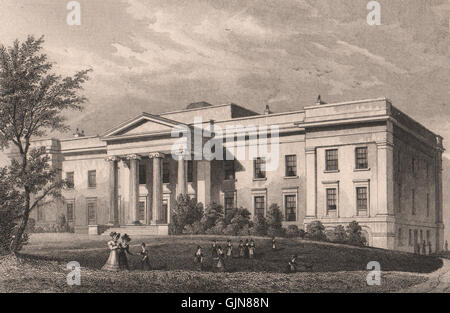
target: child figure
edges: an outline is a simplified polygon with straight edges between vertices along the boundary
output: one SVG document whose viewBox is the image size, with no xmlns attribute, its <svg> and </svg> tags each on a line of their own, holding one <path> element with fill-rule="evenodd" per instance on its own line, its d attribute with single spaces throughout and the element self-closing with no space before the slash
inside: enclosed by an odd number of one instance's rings
<svg viewBox="0 0 450 313">
<path fill-rule="evenodd" d="M 200 271 L 204 270 L 203 269 L 203 263 L 204 257 L 203 259 L 203 254 L 201 246 L 198 246 L 194 256 L 195 257 L 194 259 L 195 263 L 198 263 Z"/>
<path fill-rule="evenodd" d="M 245 241 L 244 250 L 245 258 L 249 258 L 249 242 L 247 238 Z"/>
<path fill-rule="evenodd" d="M 249 249 L 248 247 L 249 253 L 249 258 L 252 259 L 254 258 L 255 252 L 255 244 L 252 238 L 249 243 Z"/>
<path fill-rule="evenodd" d="M 296 254 L 292 256 L 291 259 L 288 263 L 288 273 L 295 273 L 296 271 L 297 264 L 296 263 L 297 254 Z"/>
<path fill-rule="evenodd" d="M 227 258 L 231 258 L 232 256 L 232 247 L 233 249 L 231 242 L 232 241 L 228 239 L 227 242 L 226 252 L 226 256 Z"/>
<path fill-rule="evenodd" d="M 216 267 L 218 272 L 224 272 L 225 268 L 224 255 L 224 253 L 220 245 L 219 247 L 218 245 L 217 250 L 217 259 L 218 261 Z"/>
<path fill-rule="evenodd" d="M 217 244 L 216 240 L 214 240 L 212 246 L 211 255 L 214 259 L 217 255 Z"/>
<path fill-rule="evenodd" d="M 141 263 L 141 268 L 143 271 L 146 270 L 151 270 L 151 266 L 149 260 L 148 254 L 148 250 L 146 248 L 146 244 L 143 242 L 141 245 L 141 251 L 138 253 L 142 256 Z"/>
<path fill-rule="evenodd" d="M 272 238 L 272 250 L 276 250 L 276 243 L 274 235 Z"/>
<path fill-rule="evenodd" d="M 244 245 L 242 240 L 240 240 L 238 248 L 239 250 L 239 256 L 240 258 L 244 258 L 245 256 L 245 250 Z"/>
</svg>

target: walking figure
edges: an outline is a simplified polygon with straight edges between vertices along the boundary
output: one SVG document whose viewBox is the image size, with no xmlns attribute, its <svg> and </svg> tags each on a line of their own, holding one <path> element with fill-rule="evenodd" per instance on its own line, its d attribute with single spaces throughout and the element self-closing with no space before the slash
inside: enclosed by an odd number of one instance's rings
<svg viewBox="0 0 450 313">
<path fill-rule="evenodd" d="M 106 263 L 102 268 L 102 270 L 113 271 L 118 271 L 120 270 L 119 261 L 119 248 L 118 241 L 120 237 L 120 233 L 112 232 L 110 234 L 111 239 L 107 244 L 110 251 L 109 257 Z"/>
<path fill-rule="evenodd" d="M 245 248 L 242 240 L 240 240 L 238 248 L 239 250 L 239 256 L 240 258 L 244 258 L 245 256 Z"/>
<path fill-rule="evenodd" d="M 211 248 L 211 255 L 214 259 L 217 255 L 217 244 L 216 240 L 214 240 Z"/>
<path fill-rule="evenodd" d="M 245 258 L 249 258 L 249 242 L 247 238 L 245 241 L 244 248 L 244 250 Z"/>
<path fill-rule="evenodd" d="M 142 256 L 141 263 L 141 269 L 144 270 L 151 270 L 151 267 L 148 254 L 149 254 L 147 249 L 146 248 L 146 244 L 143 242 L 141 245 L 141 251 L 138 253 Z"/>
<path fill-rule="evenodd" d="M 276 250 L 276 241 L 274 235 L 272 238 L 272 250 Z"/>
<path fill-rule="evenodd" d="M 255 252 L 255 244 L 253 240 L 254 239 L 251 239 L 249 245 L 249 258 L 252 259 L 254 258 Z"/>
<path fill-rule="evenodd" d="M 296 260 L 297 258 L 297 254 L 296 254 L 294 255 L 293 255 L 288 263 L 287 272 L 290 273 L 295 273 L 297 269 L 297 265 Z"/>
<path fill-rule="evenodd" d="M 232 247 L 233 249 L 232 245 L 231 240 L 228 239 L 227 242 L 226 252 L 226 256 L 227 258 L 231 258 L 232 256 Z"/>
<path fill-rule="evenodd" d="M 121 242 L 119 244 L 119 265 L 121 269 L 124 269 L 129 270 L 129 266 L 128 261 L 127 254 L 132 255 L 133 255 L 129 250 L 129 243 L 131 239 L 127 234 L 123 234 L 121 238 Z"/>
<path fill-rule="evenodd" d="M 202 250 L 201 246 L 198 246 L 196 251 L 194 255 L 194 262 L 199 264 L 199 270 L 202 271 L 203 269 L 203 263 L 204 259 Z"/>
<path fill-rule="evenodd" d="M 224 272 L 225 270 L 224 253 L 221 246 L 219 245 L 217 248 L 217 259 L 218 261 L 216 267 L 218 272 Z"/>
</svg>

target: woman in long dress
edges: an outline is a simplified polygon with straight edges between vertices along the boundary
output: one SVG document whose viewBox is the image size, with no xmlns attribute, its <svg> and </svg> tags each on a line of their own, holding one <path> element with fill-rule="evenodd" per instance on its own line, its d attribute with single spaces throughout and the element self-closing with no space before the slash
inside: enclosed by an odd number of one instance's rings
<svg viewBox="0 0 450 313">
<path fill-rule="evenodd" d="M 126 254 L 133 255 L 129 250 L 129 243 L 131 239 L 127 234 L 123 234 L 121 238 L 121 241 L 119 245 L 119 265 L 120 269 L 124 269 L 129 270 L 129 266 L 127 256 Z"/>
<path fill-rule="evenodd" d="M 231 240 L 227 240 L 226 252 L 226 256 L 227 258 L 231 258 L 232 256 L 232 247 L 233 249 L 232 245 Z"/>
<path fill-rule="evenodd" d="M 120 270 L 119 261 L 119 255 L 118 257 L 119 250 L 118 239 L 120 238 L 120 234 L 113 232 L 110 235 L 112 239 L 107 243 L 110 251 L 109 257 L 106 263 L 102 268 L 102 270 L 113 271 L 118 271 Z"/>
</svg>

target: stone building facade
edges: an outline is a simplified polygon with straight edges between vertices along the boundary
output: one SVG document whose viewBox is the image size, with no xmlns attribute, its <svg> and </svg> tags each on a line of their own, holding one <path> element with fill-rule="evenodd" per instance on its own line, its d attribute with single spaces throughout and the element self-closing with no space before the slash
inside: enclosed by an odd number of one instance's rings
<svg viewBox="0 0 450 313">
<path fill-rule="evenodd" d="M 144 234 L 167 234 L 171 218 L 171 210 L 178 194 L 185 193 L 205 204 L 216 202 L 228 209 L 235 207 L 245 207 L 251 212 L 264 214 L 272 203 L 278 204 L 283 212 L 285 226 L 293 224 L 303 228 L 312 221 L 319 220 L 328 228 L 356 220 L 362 227 L 369 245 L 378 247 L 412 252 L 414 243 L 430 240 L 434 251 L 443 245 L 442 198 L 442 137 L 433 133 L 394 107 L 387 98 L 328 104 L 319 103 L 294 112 L 272 113 L 267 109 L 262 115 L 233 104 L 219 105 L 197 104 L 183 110 L 156 115 L 144 113 L 109 130 L 100 136 L 83 136 L 75 138 L 38 140 L 33 144 L 46 146 L 51 157 L 53 166 L 61 170 L 62 176 L 73 182 L 72 187 L 63 191 L 64 200 L 42 208 L 32 214 L 38 224 L 53 223 L 62 212 L 79 233 L 100 233 L 111 227 L 118 227 Z M 179 138 L 171 136 L 173 129 L 181 125 L 192 134 L 199 128 L 213 131 L 236 125 L 262 127 L 276 125 L 279 129 L 278 168 L 268 171 L 261 170 L 265 155 L 231 161 L 227 160 L 198 160 L 174 159 L 170 151 Z M 249 149 L 256 141 L 250 134 L 234 137 L 234 144 Z M 225 151 L 235 152 L 222 135 L 216 134 L 216 139 L 223 139 Z M 193 123 L 200 118 L 203 123 Z"/>
</svg>

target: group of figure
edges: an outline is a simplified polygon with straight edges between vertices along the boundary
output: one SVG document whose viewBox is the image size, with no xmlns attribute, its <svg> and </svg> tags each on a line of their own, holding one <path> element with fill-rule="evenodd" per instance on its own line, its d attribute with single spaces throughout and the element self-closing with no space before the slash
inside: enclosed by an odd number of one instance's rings
<svg viewBox="0 0 450 313">
<path fill-rule="evenodd" d="M 120 233 L 112 232 L 110 234 L 111 240 L 107 244 L 110 251 L 109 257 L 106 263 L 102 268 L 103 270 L 112 271 L 130 270 L 127 254 L 130 255 L 135 255 L 129 251 L 129 243 L 131 242 L 131 238 L 126 234 L 121 235 Z M 148 251 L 146 248 L 146 244 L 142 242 L 141 247 L 141 251 L 138 253 L 141 257 L 141 270 L 150 270 L 151 268 Z"/>
</svg>

